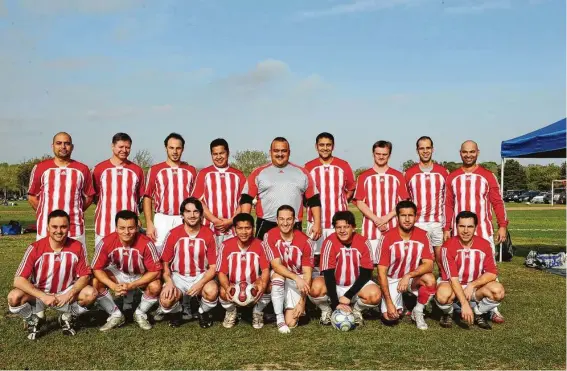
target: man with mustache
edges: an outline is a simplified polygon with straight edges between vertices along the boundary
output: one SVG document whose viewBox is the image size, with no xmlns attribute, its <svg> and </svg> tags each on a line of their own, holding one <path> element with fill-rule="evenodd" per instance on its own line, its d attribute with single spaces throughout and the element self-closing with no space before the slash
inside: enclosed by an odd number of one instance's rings
<svg viewBox="0 0 567 371">
<path fill-rule="evenodd" d="M 461 167 L 453 172 L 447 177 L 446 184 L 445 207 L 444 241 L 448 241 L 451 235 L 456 236 L 458 231 L 454 216 L 463 211 L 470 211 L 476 214 L 478 220 L 474 234 L 487 240 L 492 248 L 493 254 L 495 250 L 495 243 L 498 244 L 506 240 L 508 221 L 498 182 L 494 174 L 489 170 L 477 164 L 477 160 L 480 153 L 477 143 L 471 140 L 467 140 L 461 145 L 460 154 L 463 163 Z M 504 323 L 504 318 L 495 307 L 492 313 L 492 322 L 497 323 Z M 492 208 L 494 210 L 499 228 L 495 237 L 492 222 Z"/>
</svg>

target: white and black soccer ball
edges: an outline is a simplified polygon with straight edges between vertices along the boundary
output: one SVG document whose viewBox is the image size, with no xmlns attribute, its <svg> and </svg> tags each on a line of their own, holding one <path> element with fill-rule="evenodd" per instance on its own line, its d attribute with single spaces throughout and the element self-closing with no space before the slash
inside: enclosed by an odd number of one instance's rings
<svg viewBox="0 0 567 371">
<path fill-rule="evenodd" d="M 236 305 L 244 307 L 249 305 L 254 302 L 258 292 L 255 286 L 246 282 L 241 282 L 231 287 L 230 294 L 232 295 L 233 301 Z"/>
<path fill-rule="evenodd" d="M 336 309 L 331 316 L 331 322 L 333 327 L 338 330 L 343 331 L 348 331 L 356 328 L 354 315 L 352 313 L 348 313 L 340 309 Z"/>
</svg>

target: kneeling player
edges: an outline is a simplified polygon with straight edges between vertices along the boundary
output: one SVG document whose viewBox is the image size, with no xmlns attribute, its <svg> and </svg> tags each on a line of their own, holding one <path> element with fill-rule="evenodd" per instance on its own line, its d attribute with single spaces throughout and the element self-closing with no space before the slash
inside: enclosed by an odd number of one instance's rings
<svg viewBox="0 0 567 371">
<path fill-rule="evenodd" d="M 478 220 L 477 215 L 469 211 L 461 211 L 456 218 L 457 231 L 458 235 L 447 240 L 441 249 L 442 279 L 438 286 L 436 294 L 436 300 L 439 307 L 444 313 L 440 321 L 442 327 L 451 327 L 452 323 L 453 302 L 456 297 L 461 307 L 461 318 L 468 324 L 476 323 L 480 327 L 484 329 L 491 329 L 491 325 L 486 318 L 488 313 L 499 305 L 504 297 L 504 288 L 502 284 L 496 281 L 497 271 L 492 248 L 488 241 L 474 234 Z M 477 304 L 471 310 L 471 302 Z"/>
<path fill-rule="evenodd" d="M 381 297 L 381 293 L 378 285 L 371 280 L 373 268 L 371 245 L 366 238 L 355 232 L 356 225 L 353 213 L 349 211 L 341 211 L 334 214 L 332 223 L 335 230 L 322 244 L 320 269 L 324 277 L 318 277 L 313 280 L 310 292 L 310 300 L 322 310 L 320 323 L 324 325 L 330 325 L 332 311 L 338 308 L 348 313 L 352 311 L 357 325 L 363 325 L 362 310 L 378 307 Z M 354 308 L 350 307 L 350 303 L 354 303 Z"/>
<path fill-rule="evenodd" d="M 428 327 L 424 319 L 424 308 L 435 293 L 436 283 L 432 273 L 433 265 L 433 253 L 427 233 L 423 230 L 414 226 L 416 217 L 417 207 L 412 201 L 400 201 L 395 208 L 398 221 L 398 226 L 383 235 L 378 246 L 376 260 L 378 264 L 378 271 L 379 281 L 383 296 L 381 307 L 384 319 L 388 321 L 396 321 L 403 311 L 403 300 L 402 293 L 409 292 L 417 296 L 417 303 L 412 312 L 411 317 L 419 329 L 426 330 Z"/>
<path fill-rule="evenodd" d="M 295 215 L 294 209 L 288 205 L 281 205 L 277 211 L 277 222 L 278 228 L 273 228 L 264 235 L 264 246 L 268 260 L 271 264 L 273 271 L 271 277 L 271 297 L 279 333 L 289 333 L 291 328 L 297 326 L 299 318 L 305 311 L 305 300 L 310 288 L 313 265 L 313 241 L 301 231 L 294 229 Z"/>
<path fill-rule="evenodd" d="M 141 329 L 148 330 L 152 328 L 147 318 L 147 313 L 157 301 L 161 288 L 161 284 L 159 278 L 162 267 L 154 243 L 147 237 L 138 231 L 138 216 L 134 212 L 127 210 L 122 210 L 115 215 L 116 231 L 104 237 L 97 246 L 93 260 L 93 268 L 94 276 L 93 285 L 98 292 L 97 302 L 109 315 L 107 323 L 99 329 L 103 332 L 125 324 L 125 317 L 115 303 L 108 289 L 112 290 L 118 296 L 126 296 L 129 291 L 137 289 L 143 290 L 142 299 L 134 314 L 134 319 Z"/>
<path fill-rule="evenodd" d="M 62 312 L 58 321 L 65 335 L 76 335 L 75 320 L 78 315 L 87 311 L 86 307 L 92 304 L 96 299 L 96 292 L 93 287 L 88 286 L 91 270 L 86 260 L 82 243 L 68 237 L 70 221 L 69 215 L 64 210 L 54 210 L 48 215 L 47 222 L 48 236 L 33 243 L 27 248 L 22 261 L 15 275 L 14 288 L 8 295 L 8 304 L 10 312 L 21 316 L 27 325 L 28 339 L 35 340 L 38 336 L 41 324 L 46 319 L 38 317 L 38 313 L 44 313 L 45 307 L 50 307 Z"/>
<path fill-rule="evenodd" d="M 212 326 L 212 319 L 209 312 L 218 304 L 218 287 L 214 279 L 216 272 L 216 245 L 214 233 L 208 228 L 202 226 L 203 218 L 203 205 L 198 199 L 191 197 L 183 201 L 180 207 L 180 213 L 183 218 L 183 224 L 172 229 L 165 239 L 163 253 L 161 258 L 164 268 L 163 278 L 165 282 L 160 297 L 161 312 L 170 314 L 170 327 L 177 327 L 181 324 L 182 316 L 182 306 L 179 302 L 183 295 L 192 296 L 202 296 L 198 312 L 200 328 L 208 328 Z"/>
<path fill-rule="evenodd" d="M 226 329 L 234 326 L 237 316 L 236 306 L 230 293 L 230 288 L 242 282 L 253 284 L 258 292 L 256 297 L 253 311 L 252 324 L 254 328 L 259 329 L 263 327 L 263 311 L 270 300 L 270 296 L 267 292 L 269 280 L 269 266 L 261 240 L 254 237 L 254 219 L 249 213 L 239 213 L 233 219 L 236 235 L 237 236 L 224 241 L 220 246 L 217 258 L 217 268 L 220 287 L 220 303 L 226 311 L 223 325 Z"/>
</svg>

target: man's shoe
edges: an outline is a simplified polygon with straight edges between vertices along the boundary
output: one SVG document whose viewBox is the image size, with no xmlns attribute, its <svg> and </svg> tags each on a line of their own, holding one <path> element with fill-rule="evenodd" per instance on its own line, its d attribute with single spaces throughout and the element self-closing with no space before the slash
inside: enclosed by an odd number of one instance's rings
<svg viewBox="0 0 567 371">
<path fill-rule="evenodd" d="M 491 318 L 492 322 L 498 324 L 502 324 L 506 321 L 505 320 L 503 316 L 499 311 L 498 308 L 494 308 L 491 312 L 492 313 Z"/>
<path fill-rule="evenodd" d="M 326 326 L 331 325 L 331 318 L 332 312 L 330 311 L 323 311 L 322 310 L 321 315 L 319 322 L 321 325 L 325 325 Z"/>
<path fill-rule="evenodd" d="M 178 313 L 173 313 L 169 314 L 169 321 L 168 323 L 169 327 L 176 328 L 181 326 L 183 322 L 182 313 L 183 312 L 176 312 Z"/>
<path fill-rule="evenodd" d="M 439 323 L 441 327 L 447 328 L 451 328 L 453 323 L 452 314 L 446 314 L 444 313 L 441 317 Z"/>
<path fill-rule="evenodd" d="M 231 311 L 226 311 L 224 320 L 223 321 L 223 327 L 227 328 L 231 328 L 235 325 L 237 316 L 237 310 L 235 309 Z"/>
<path fill-rule="evenodd" d="M 58 322 L 61 328 L 64 335 L 72 336 L 76 335 L 76 330 L 74 327 L 75 318 L 69 313 L 62 313 L 64 314 L 60 314 L 58 318 Z"/>
<path fill-rule="evenodd" d="M 117 327 L 124 325 L 125 321 L 125 317 L 122 313 L 119 317 L 115 316 L 112 316 L 108 317 L 106 324 L 102 326 L 99 330 L 103 332 L 105 332 Z"/>
<path fill-rule="evenodd" d="M 134 313 L 134 321 L 138 324 L 140 328 L 144 330 L 148 330 L 152 329 L 152 325 L 149 323 L 147 314 L 143 313 Z"/>
<path fill-rule="evenodd" d="M 26 328 L 28 333 L 27 338 L 30 340 L 36 340 L 39 336 L 41 323 L 43 322 L 40 317 L 39 318 L 36 314 L 32 314 L 29 318 L 26 319 Z"/>
<path fill-rule="evenodd" d="M 198 316 L 199 322 L 199 326 L 202 328 L 208 328 L 212 326 L 213 324 L 212 318 L 209 312 L 200 313 L 199 311 Z"/>
<path fill-rule="evenodd" d="M 354 309 L 353 308 L 352 313 L 354 317 L 354 321 L 356 326 L 362 326 L 364 325 L 364 321 L 363 316 L 361 311 Z"/>
<path fill-rule="evenodd" d="M 490 323 L 486 320 L 484 315 L 482 313 L 481 315 L 475 314 L 474 317 L 474 323 L 479 327 L 483 329 L 489 330 L 493 328 L 492 327 Z"/>
<path fill-rule="evenodd" d="M 160 322 L 164 320 L 165 316 L 162 310 L 161 311 L 161 306 L 158 306 L 158 307 L 155 311 L 153 315 L 153 318 L 155 322 Z"/>
<path fill-rule="evenodd" d="M 264 316 L 263 312 L 253 312 L 252 320 L 252 324 L 253 328 L 257 329 L 261 329 L 264 325 Z"/>
<path fill-rule="evenodd" d="M 424 319 L 424 313 L 419 311 L 417 311 L 414 309 L 411 313 L 411 318 L 415 323 L 417 328 L 421 330 L 427 330 L 428 326 Z"/>
<path fill-rule="evenodd" d="M 182 315 L 182 319 L 185 321 L 189 321 L 194 318 L 191 312 L 191 308 L 190 305 L 186 306 L 183 306 Z"/>
</svg>

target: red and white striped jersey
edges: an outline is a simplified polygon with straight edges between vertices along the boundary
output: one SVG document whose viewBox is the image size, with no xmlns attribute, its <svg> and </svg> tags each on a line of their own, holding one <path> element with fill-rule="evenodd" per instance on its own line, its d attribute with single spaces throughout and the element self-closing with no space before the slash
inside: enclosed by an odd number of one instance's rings
<svg viewBox="0 0 567 371">
<path fill-rule="evenodd" d="M 433 260 L 433 253 L 427 232 L 415 226 L 408 240 L 404 240 L 400 234 L 398 228 L 386 232 L 381 238 L 377 249 L 375 261 L 381 266 L 388 267 L 387 277 L 394 279 L 399 279 L 418 268 L 423 259 Z"/>
<path fill-rule="evenodd" d="M 354 234 L 352 242 L 350 246 L 346 246 L 340 241 L 334 232 L 323 242 L 320 261 L 320 270 L 323 271 L 330 269 L 335 269 L 335 278 L 337 285 L 344 286 L 351 286 L 355 282 L 359 275 L 360 267 L 367 269 L 373 269 L 372 250 L 370 243 L 365 237 L 357 233 Z"/>
<path fill-rule="evenodd" d="M 121 242 L 117 232 L 113 232 L 102 239 L 96 247 L 95 254 L 92 263 L 93 270 L 103 270 L 109 266 L 112 265 L 124 273 L 130 275 L 141 275 L 147 272 L 152 272 L 161 271 L 162 267 L 156 248 L 151 239 L 138 232 L 132 246 L 126 246 Z"/>
<path fill-rule="evenodd" d="M 95 233 L 101 236 L 105 236 L 115 231 L 115 216 L 118 211 L 125 210 L 129 210 L 138 213 L 138 203 L 143 195 L 145 184 L 143 171 L 141 167 L 127 160 L 121 166 L 115 166 L 110 160 L 106 160 L 94 166 L 93 173 L 93 184 L 98 199 L 95 214 Z"/>
<path fill-rule="evenodd" d="M 31 173 L 28 194 L 39 197 L 39 204 L 36 212 L 37 222 L 37 233 L 41 236 L 47 236 L 47 219 L 49 214 L 54 210 L 60 209 L 66 211 L 70 217 L 70 222 L 69 237 L 77 237 L 85 233 L 84 225 L 83 204 L 83 197 L 92 197 L 95 193 L 92 183 L 92 179 L 91 174 L 87 166 L 75 160 L 71 160 L 70 164 L 65 167 L 60 167 L 56 165 L 53 159 L 47 159 L 35 165 Z"/>
<path fill-rule="evenodd" d="M 407 188 L 412 201 L 417 205 L 417 215 L 416 222 L 424 223 L 425 222 L 433 222 L 442 223 L 444 220 L 445 183 L 447 177 L 449 173 L 447 169 L 440 165 L 434 164 L 432 170 L 426 172 L 421 169 L 419 164 L 416 164 L 405 171 L 404 177 L 407 183 Z"/>
<path fill-rule="evenodd" d="M 497 275 L 498 273 L 492 248 L 489 242 L 483 238 L 478 236 L 473 236 L 473 241 L 471 247 L 463 247 L 458 236 L 455 236 L 446 241 L 441 250 L 441 258 L 442 264 L 441 269 L 442 279 L 447 282 L 451 278 L 458 278 L 461 284 L 465 285 L 477 279 L 486 272 L 492 273 Z"/>
<path fill-rule="evenodd" d="M 176 272 L 187 277 L 195 277 L 202 273 L 206 272 L 210 265 L 216 264 L 217 258 L 217 247 L 213 232 L 209 228 L 202 227 L 196 235 L 192 236 L 185 231 L 185 225 L 183 224 L 172 229 L 165 238 L 164 247 L 161 258 L 164 263 L 170 263 L 169 267 L 172 272 Z"/>
<path fill-rule="evenodd" d="M 198 173 L 192 195 L 197 198 L 205 202 L 205 203 L 213 215 L 219 218 L 227 219 L 231 219 L 239 205 L 239 200 L 244 186 L 246 182 L 246 178 L 241 171 L 232 167 L 221 169 L 213 165 L 203 169 Z M 216 229 L 212 223 L 204 219 L 203 223 L 208 226 L 218 235 L 224 234 Z"/>
<path fill-rule="evenodd" d="M 144 196 L 152 198 L 155 204 L 155 212 L 170 215 L 180 215 L 180 206 L 183 201 L 190 196 L 193 189 L 193 185 L 197 174 L 193 166 L 183 163 L 178 167 L 172 167 L 166 162 L 162 162 L 151 167 L 148 174 Z"/>
<path fill-rule="evenodd" d="M 269 263 L 266 257 L 262 243 L 259 239 L 254 238 L 248 248 L 243 249 L 238 245 L 239 237 L 233 237 L 223 242 L 220 247 L 217 258 L 217 271 L 226 274 L 231 284 L 237 284 L 241 282 L 253 283 L 261 277 L 262 271 L 269 268 Z"/>
<path fill-rule="evenodd" d="M 270 262 L 275 259 L 281 259 L 281 263 L 291 272 L 295 274 L 302 274 L 304 266 L 313 268 L 314 264 L 313 247 L 313 241 L 305 234 L 301 231 L 297 230 L 293 230 L 293 239 L 290 241 L 285 241 L 281 236 L 279 228 L 275 227 L 268 231 L 264 236 L 263 244 L 267 259 Z"/>
<path fill-rule="evenodd" d="M 446 182 L 445 213 L 445 219 L 444 230 L 452 229 L 455 236 L 457 235 L 456 221 L 455 216 L 462 211 L 472 211 L 478 216 L 478 223 L 475 234 L 489 240 L 493 236 L 492 213 L 493 206 L 499 226 L 507 228 L 508 222 L 503 200 L 500 193 L 498 183 L 496 178 L 492 172 L 482 166 L 478 166 L 472 173 L 465 173 L 462 168 L 454 171 L 448 176 Z"/>
<path fill-rule="evenodd" d="M 321 200 L 321 218 L 322 228 L 328 229 L 332 228 L 332 218 L 336 212 L 348 210 L 348 202 L 346 197 L 347 191 L 354 191 L 356 185 L 352 169 L 348 163 L 340 158 L 334 157 L 330 164 L 324 164 L 317 158 L 305 164 L 305 168 L 311 175 L 319 192 Z M 314 222 L 313 216 L 309 208 L 308 211 L 308 221 Z"/>
<path fill-rule="evenodd" d="M 354 199 L 365 202 L 373 213 L 379 217 L 384 216 L 394 210 L 399 201 L 409 199 L 405 181 L 402 173 L 389 167 L 385 173 L 377 173 L 372 167 L 362 173 L 358 178 Z M 370 219 L 363 217 L 362 234 L 370 240 L 377 239 L 380 235 L 379 230 Z M 397 226 L 397 218 L 393 217 L 388 224 L 388 230 Z"/>
<path fill-rule="evenodd" d="M 68 237 L 61 252 L 56 252 L 50 247 L 49 237 L 45 237 L 29 245 L 20 264 L 15 276 L 30 279 L 36 288 L 46 293 L 56 294 L 65 290 L 74 284 L 79 277 L 91 275 L 91 270 L 85 256 L 84 250 L 82 243 Z"/>
</svg>

